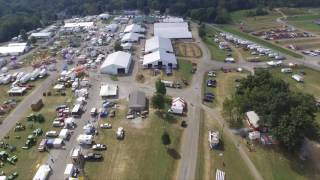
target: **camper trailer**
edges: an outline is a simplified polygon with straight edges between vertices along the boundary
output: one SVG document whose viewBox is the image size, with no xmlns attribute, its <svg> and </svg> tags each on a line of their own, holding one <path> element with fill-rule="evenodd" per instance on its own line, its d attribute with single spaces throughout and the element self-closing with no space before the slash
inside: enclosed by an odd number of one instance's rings
<svg viewBox="0 0 320 180">
<path fill-rule="evenodd" d="M 217 131 L 209 131 L 209 139 L 208 137 L 209 145 L 210 149 L 216 149 L 218 147 L 220 139 L 219 132 Z"/>
</svg>

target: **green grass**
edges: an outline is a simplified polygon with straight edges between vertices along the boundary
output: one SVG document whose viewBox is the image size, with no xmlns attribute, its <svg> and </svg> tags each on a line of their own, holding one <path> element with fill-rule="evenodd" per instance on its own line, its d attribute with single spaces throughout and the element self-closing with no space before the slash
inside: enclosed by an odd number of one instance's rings
<svg viewBox="0 0 320 180">
<path fill-rule="evenodd" d="M 34 129 L 38 128 L 42 128 L 44 132 L 54 129 L 52 127 L 52 123 L 56 115 L 55 110 L 56 105 L 62 104 L 66 102 L 72 95 L 70 90 L 68 90 L 66 96 L 48 96 L 42 98 L 44 102 L 45 106 L 38 112 L 43 114 L 46 120 L 44 123 L 34 123 L 32 129 L 28 127 L 31 123 L 26 121 L 25 117 L 19 121 L 27 127 L 25 131 L 15 132 L 12 128 L 8 135 L 11 138 L 3 140 L 13 146 L 16 146 L 17 150 L 11 154 L 18 155 L 18 160 L 16 165 L 11 165 L 5 162 L 5 166 L 0 169 L 3 171 L 7 174 L 10 174 L 16 171 L 19 173 L 18 179 L 32 179 L 32 178 L 37 170 L 38 166 L 45 162 L 48 153 L 44 152 L 42 153 L 38 152 L 37 148 L 41 140 L 41 137 L 37 137 L 37 144 L 31 148 L 27 150 L 21 148 L 24 144 L 28 135 L 31 134 Z M 16 139 L 15 136 L 20 136 L 22 139 Z M 31 111 L 24 116 L 28 116 L 31 112 Z"/>
<path fill-rule="evenodd" d="M 173 70 L 173 74 L 169 76 L 168 76 L 164 73 L 161 74 L 161 79 L 171 81 L 181 81 L 183 79 L 187 81 L 189 83 L 191 83 L 193 74 L 192 73 L 192 62 L 188 60 L 184 59 L 177 59 L 178 63 L 178 68 L 177 70 Z"/>
<path fill-rule="evenodd" d="M 286 54 L 296 58 L 302 58 L 303 56 L 287 49 L 281 47 L 272 43 L 259 38 L 251 35 L 247 33 L 242 32 L 229 25 L 222 25 L 217 28 L 223 29 L 222 30 L 232 34 L 236 35 L 240 37 L 251 41 L 266 47 L 280 52 L 284 54 Z"/>
<path fill-rule="evenodd" d="M 236 84 L 238 84 L 234 81 L 237 79 L 240 79 L 245 77 L 249 74 L 246 72 L 241 73 L 237 72 L 224 73 L 220 71 L 216 73 L 217 87 L 213 88 L 214 87 L 207 87 L 206 85 L 206 81 L 211 78 L 209 77 L 205 74 L 203 85 L 202 90 L 203 88 L 203 93 L 208 92 L 214 93 L 216 97 L 215 99 L 212 103 L 206 102 L 204 102 L 204 104 L 210 107 L 217 107 L 222 108 L 223 103 L 225 98 L 230 96 L 235 92 Z"/>
<path fill-rule="evenodd" d="M 115 75 L 110 75 L 110 79 L 113 81 L 118 81 L 118 77 Z"/>
<path fill-rule="evenodd" d="M 288 23 L 294 25 L 292 26 L 296 26 L 298 28 L 304 29 L 304 30 L 313 32 L 319 34 L 320 29 L 320 25 L 315 24 L 313 21 L 316 20 L 320 19 L 320 15 L 308 14 L 306 15 L 296 16 L 292 16 L 287 18 Z"/>
<path fill-rule="evenodd" d="M 311 161 L 307 160 L 307 161 L 300 161 L 295 153 L 294 155 L 289 152 L 281 152 L 277 147 L 269 148 L 263 147 L 259 145 L 255 145 L 255 151 L 248 154 L 259 171 L 265 179 L 272 180 L 280 180 L 287 179 L 296 180 L 319 179 L 319 174 L 316 170 L 311 167 Z"/>
<path fill-rule="evenodd" d="M 298 67 L 300 68 L 293 69 L 293 74 L 300 74 L 301 70 L 307 74 L 304 76 L 304 83 L 298 83 L 293 79 L 291 78 L 292 74 L 287 74 L 279 72 L 281 68 L 275 68 L 271 70 L 270 70 L 273 75 L 285 81 L 289 84 L 291 89 L 295 91 L 306 93 L 313 95 L 316 98 L 320 98 L 320 72 L 313 70 L 309 68 L 302 67 Z M 317 121 L 320 125 L 320 112 L 318 112 L 316 118 Z"/>
<path fill-rule="evenodd" d="M 219 45 L 213 41 L 213 36 L 219 34 L 219 31 L 217 31 L 214 29 L 207 26 L 206 27 L 206 35 L 203 39 L 203 40 L 206 44 L 210 51 L 212 61 L 213 60 L 224 61 L 227 56 L 228 53 L 227 52 L 220 49 L 219 50 Z"/>
<path fill-rule="evenodd" d="M 280 17 L 280 14 L 275 11 L 269 11 L 269 14 L 262 16 L 253 16 L 249 17 L 248 14 L 251 11 L 255 11 L 255 9 L 251 9 L 249 10 L 241 10 L 232 12 L 230 16 L 231 16 L 232 23 L 237 26 L 240 27 L 240 26 L 247 30 L 252 31 L 259 31 L 269 29 L 278 26 L 277 21 L 276 23 L 276 18 Z"/>
<path fill-rule="evenodd" d="M 282 8 L 280 9 L 285 15 L 290 16 L 297 15 L 308 14 L 308 9 L 298 8 Z"/>
<path fill-rule="evenodd" d="M 108 150 L 103 152 L 104 157 L 104 161 L 100 162 L 85 163 L 85 177 L 92 179 L 99 179 L 102 177 L 107 177 L 110 179 L 173 179 L 179 157 L 180 138 L 183 131 L 178 127 L 179 122 L 179 118 L 171 118 L 165 121 L 163 118 L 158 116 L 154 111 L 150 112 L 149 118 L 143 120 L 142 127 L 137 128 L 125 118 L 126 109 L 117 110 L 117 118 L 110 120 L 113 126 L 113 130 L 101 130 L 96 142 L 106 144 L 108 145 Z M 170 134 L 171 143 L 168 147 L 173 155 L 168 155 L 167 148 L 162 143 L 161 138 L 162 134 L 165 130 Z M 116 140 L 115 135 L 116 127 L 122 126 L 126 131 L 125 139 L 121 141 Z"/>
<path fill-rule="evenodd" d="M 320 18 L 320 15 L 309 14 L 307 15 L 295 16 L 291 16 L 286 19 L 289 21 L 301 21 L 312 20 L 316 20 Z"/>
<path fill-rule="evenodd" d="M 205 116 L 201 121 L 200 126 L 200 136 L 197 168 L 196 179 L 215 179 L 215 173 L 216 169 L 219 169 L 225 171 L 227 179 L 238 180 L 248 180 L 255 179 L 251 175 L 249 170 L 247 166 L 241 158 L 239 152 L 237 148 L 233 143 L 223 132 L 222 127 L 218 125 L 217 120 L 212 117 Z M 208 142 L 207 138 L 208 138 L 208 130 L 218 130 L 221 134 L 221 144 L 219 150 L 209 150 Z M 222 166 L 224 162 L 225 166 Z"/>
</svg>

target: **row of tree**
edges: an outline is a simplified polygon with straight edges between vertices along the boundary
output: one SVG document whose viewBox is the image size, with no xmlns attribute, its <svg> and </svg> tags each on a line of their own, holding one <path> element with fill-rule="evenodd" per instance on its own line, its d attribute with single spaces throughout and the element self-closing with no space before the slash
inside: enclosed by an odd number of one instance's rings
<svg viewBox="0 0 320 180">
<path fill-rule="evenodd" d="M 317 111 L 316 102 L 313 96 L 306 94 L 294 92 L 290 90 L 288 84 L 281 80 L 272 76 L 268 71 L 258 71 L 255 75 L 251 75 L 241 81 L 233 97 L 224 101 L 223 110 L 225 116 L 231 126 L 237 126 L 241 124 L 245 112 L 254 110 L 260 117 L 259 125 L 268 129 L 270 133 L 276 137 L 282 145 L 288 149 L 293 150 L 299 148 L 303 139 L 306 137 L 313 138 L 318 136 L 319 129 L 318 125 L 315 121 L 315 114 Z"/>
<path fill-rule="evenodd" d="M 74 15 L 89 15 L 98 14 L 106 11 L 113 12 L 114 10 L 133 9 L 138 9 L 148 14 L 151 10 L 158 10 L 162 13 L 166 12 L 174 15 L 189 16 L 196 20 L 220 23 L 226 23 L 230 19 L 228 12 L 240 9 L 245 9 L 254 8 L 260 6 L 278 7 L 281 6 L 309 6 L 314 7 L 320 5 L 320 1 L 310 0 L 271 0 L 267 1 L 247 0 L 173 0 L 91 0 L 31 0 L 0 0 L 0 42 L 5 41 L 14 36 L 18 35 L 21 29 L 30 30 L 36 27 L 44 26 L 51 22 L 60 18 L 73 16 Z"/>
</svg>

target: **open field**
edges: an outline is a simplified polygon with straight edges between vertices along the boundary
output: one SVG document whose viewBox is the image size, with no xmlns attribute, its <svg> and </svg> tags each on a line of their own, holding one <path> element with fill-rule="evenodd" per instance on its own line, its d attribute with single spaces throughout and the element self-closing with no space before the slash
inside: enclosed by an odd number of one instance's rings
<svg viewBox="0 0 320 180">
<path fill-rule="evenodd" d="M 203 39 L 207 46 L 210 51 L 212 61 L 213 60 L 224 61 L 226 58 L 228 54 L 232 54 L 232 55 L 237 61 L 237 56 L 235 52 L 229 52 L 222 50 L 219 48 L 219 44 L 213 41 L 214 36 L 218 35 L 219 33 L 220 32 L 210 27 L 206 26 L 206 35 Z"/>
<path fill-rule="evenodd" d="M 44 152 L 42 153 L 38 152 L 37 148 L 41 140 L 41 137 L 37 137 L 37 143 L 31 148 L 27 150 L 22 149 L 21 147 L 24 146 L 27 136 L 31 134 L 33 130 L 37 128 L 41 128 L 45 132 L 52 129 L 52 123 L 56 115 L 55 108 L 57 105 L 65 103 L 72 100 L 69 99 L 72 95 L 70 90 L 66 91 L 66 96 L 55 96 L 55 95 L 43 97 L 44 106 L 38 113 L 43 114 L 46 119 L 44 123 L 35 123 L 27 122 L 26 119 L 21 119 L 20 122 L 26 126 L 26 130 L 22 131 L 16 132 L 12 129 L 8 135 L 11 138 L 2 140 L 12 146 L 16 146 L 17 150 L 14 152 L 9 154 L 13 155 L 13 154 L 18 156 L 18 160 L 16 165 L 11 165 L 7 163 L 0 169 L 7 174 L 10 174 L 16 171 L 19 175 L 18 179 L 32 179 L 39 165 L 43 163 L 48 155 L 48 153 Z M 22 139 L 16 139 L 15 136 L 20 136 Z M 24 116 L 28 116 L 31 112 L 31 109 L 29 113 Z M 32 128 L 29 127 L 33 124 Z"/>
<path fill-rule="evenodd" d="M 182 131 L 179 126 L 180 120 L 176 117 L 172 117 L 168 119 L 164 119 L 152 110 L 149 117 L 145 119 L 135 120 L 127 120 L 125 117 L 127 110 L 126 106 L 117 110 L 115 119 L 108 119 L 107 121 L 111 122 L 113 126 L 113 129 L 101 130 L 99 135 L 96 139 L 97 144 L 98 143 L 108 144 L 108 150 L 101 153 L 104 155 L 104 161 L 100 162 L 87 162 L 85 165 L 85 177 L 92 179 L 103 179 L 107 177 L 110 179 L 173 179 L 175 170 L 180 156 L 178 151 L 180 144 L 180 138 Z M 115 129 L 120 126 L 124 127 L 126 134 L 125 139 L 121 141 L 117 140 L 115 136 Z M 161 137 L 164 130 L 169 133 L 171 140 L 171 144 L 167 147 L 162 144 Z"/>
<path fill-rule="evenodd" d="M 284 48 L 272 43 L 254 36 L 244 32 L 242 32 L 235 27 L 234 27 L 230 25 L 222 25 L 217 28 L 223 29 L 222 30 L 240 37 L 245 39 L 249 40 L 258 44 L 266 47 L 284 54 L 286 54 L 296 58 L 302 58 L 303 56 L 292 51 Z"/>
<path fill-rule="evenodd" d="M 297 27 L 298 28 L 308 31 L 318 34 L 320 34 L 320 25 L 315 24 L 313 21 L 320 19 L 320 15 L 318 10 L 318 13 L 309 14 L 292 16 L 288 17 L 286 20 L 289 24 L 293 24 L 292 25 Z"/>
<path fill-rule="evenodd" d="M 234 24 L 236 24 L 239 28 L 240 26 L 244 29 L 250 31 L 257 31 L 266 30 L 275 27 L 280 25 L 276 22 L 276 18 L 280 17 L 280 14 L 275 11 L 269 11 L 269 14 L 264 16 L 260 16 L 248 17 L 247 13 L 248 14 L 251 11 L 255 11 L 253 10 L 239 10 L 241 11 L 236 11 L 232 13 L 231 14 L 231 18 Z"/>
<path fill-rule="evenodd" d="M 175 42 L 174 48 L 177 56 L 181 57 L 196 58 L 200 58 L 202 56 L 202 52 L 198 45 L 194 43 L 177 42 L 176 44 Z"/>
<path fill-rule="evenodd" d="M 238 180 L 249 180 L 253 179 L 246 164 L 242 160 L 239 153 L 237 148 L 231 141 L 228 137 L 223 134 L 223 129 L 219 126 L 214 117 L 210 117 L 203 115 L 204 117 L 201 118 L 200 129 L 199 153 L 198 158 L 198 163 L 197 174 L 196 179 L 202 179 L 204 180 L 215 179 L 215 173 L 216 169 L 219 169 L 225 171 L 227 179 Z M 216 150 L 210 150 L 208 143 L 208 130 L 218 130 L 221 134 L 221 143 L 220 148 Z M 238 174 L 241 172 L 241 175 Z"/>
<path fill-rule="evenodd" d="M 286 16 L 292 16 L 297 15 L 308 14 L 312 12 L 310 8 L 309 9 L 303 8 L 291 8 L 285 7 L 280 9 L 282 13 L 283 12 Z"/>
<path fill-rule="evenodd" d="M 251 159 L 259 171 L 265 179 L 272 180 L 281 180 L 285 179 L 300 180 L 315 179 L 319 179 L 319 173 L 311 166 L 311 162 L 307 160 L 307 161 L 300 161 L 295 153 L 294 155 L 289 152 L 283 152 L 275 147 L 271 148 L 263 147 L 260 145 L 255 145 L 255 152 L 250 152 L 249 155 Z"/>
<path fill-rule="evenodd" d="M 247 72 L 243 72 L 243 73 L 236 72 L 224 73 L 220 71 L 218 72 L 217 70 L 216 74 L 216 78 L 211 78 L 212 79 L 216 79 L 217 81 L 217 87 L 213 88 L 214 87 L 207 87 L 206 84 L 207 80 L 210 79 L 206 73 L 205 75 L 202 89 L 203 89 L 204 94 L 206 92 L 210 92 L 214 94 L 215 95 L 215 99 L 212 103 L 204 102 L 204 104 L 210 107 L 214 107 L 216 106 L 220 108 L 222 108 L 223 103 L 225 98 L 231 96 L 235 90 L 237 82 L 236 84 L 235 79 L 240 79 L 245 77 L 249 74 Z"/>
<path fill-rule="evenodd" d="M 192 69 L 192 62 L 188 60 L 182 59 L 177 59 L 179 67 L 177 70 L 173 70 L 173 74 L 169 76 L 165 75 L 166 74 L 162 72 L 161 75 L 161 79 L 165 80 L 174 81 L 181 81 L 183 79 L 187 80 L 187 82 L 191 83 L 193 74 L 191 73 Z"/>
</svg>

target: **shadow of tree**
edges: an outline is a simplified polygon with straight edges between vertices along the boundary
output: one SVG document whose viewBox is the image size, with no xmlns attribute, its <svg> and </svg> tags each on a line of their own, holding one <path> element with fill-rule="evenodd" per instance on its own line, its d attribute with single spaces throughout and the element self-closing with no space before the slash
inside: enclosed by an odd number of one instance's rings
<svg viewBox="0 0 320 180">
<path fill-rule="evenodd" d="M 167 152 L 174 160 L 178 160 L 182 158 L 181 157 L 180 153 L 175 150 L 176 149 L 171 148 L 167 148 Z"/>
</svg>

